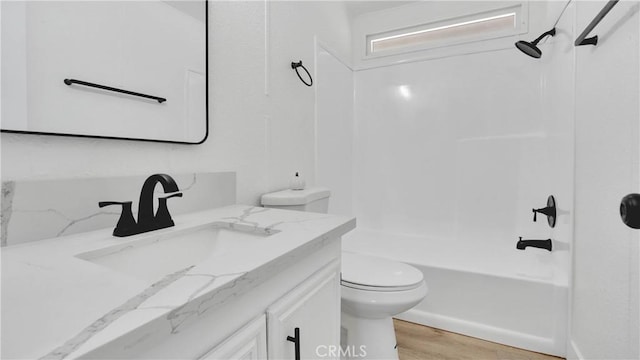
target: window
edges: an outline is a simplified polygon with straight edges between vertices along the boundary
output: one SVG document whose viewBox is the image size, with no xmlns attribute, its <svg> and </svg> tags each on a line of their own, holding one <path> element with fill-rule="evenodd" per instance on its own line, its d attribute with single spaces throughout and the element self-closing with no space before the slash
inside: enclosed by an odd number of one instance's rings
<svg viewBox="0 0 640 360">
<path fill-rule="evenodd" d="M 457 18 L 444 20 L 367 36 L 367 55 L 375 55 L 389 53 L 399 53 L 436 47 L 452 45 L 473 41 L 483 40 L 516 34 L 519 28 L 520 6 L 516 6 L 480 14 L 476 14 Z"/>
</svg>

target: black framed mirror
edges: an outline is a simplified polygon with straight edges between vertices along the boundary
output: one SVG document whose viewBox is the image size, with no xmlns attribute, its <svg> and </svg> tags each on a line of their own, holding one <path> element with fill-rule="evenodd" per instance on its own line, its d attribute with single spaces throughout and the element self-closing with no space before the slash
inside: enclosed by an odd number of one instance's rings
<svg viewBox="0 0 640 360">
<path fill-rule="evenodd" d="M 190 1 L 13 1 L 0 3 L 2 57 L 1 132 L 12 133 L 116 139 L 187 144 L 202 144 L 208 136 L 208 4 L 206 0 Z"/>
</svg>

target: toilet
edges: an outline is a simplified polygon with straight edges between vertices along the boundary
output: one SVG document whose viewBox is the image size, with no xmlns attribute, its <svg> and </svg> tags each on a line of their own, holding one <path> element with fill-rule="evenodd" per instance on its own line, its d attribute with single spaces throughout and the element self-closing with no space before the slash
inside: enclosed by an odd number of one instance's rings
<svg viewBox="0 0 640 360">
<path fill-rule="evenodd" d="M 356 253 L 343 251 L 342 256 L 341 283 L 341 349 L 346 358 L 385 359 L 398 359 L 395 334 L 392 317 L 412 308 L 424 299 L 428 290 L 421 271 L 409 265 L 395 261 Z M 261 203 L 265 207 L 324 213 L 328 210 L 330 191 L 325 188 L 316 187 L 302 190 L 286 190 L 265 194 L 261 197 Z"/>
</svg>

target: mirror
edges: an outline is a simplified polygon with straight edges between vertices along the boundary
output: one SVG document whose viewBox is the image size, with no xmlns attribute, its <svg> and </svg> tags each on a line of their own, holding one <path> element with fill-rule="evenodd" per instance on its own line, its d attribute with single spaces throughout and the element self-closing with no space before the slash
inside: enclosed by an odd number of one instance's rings
<svg viewBox="0 0 640 360">
<path fill-rule="evenodd" d="M 1 56 L 1 127 L 4 132 L 108 138 L 191 144 L 203 143 L 208 134 L 207 107 L 207 1 L 0 1 L 2 51 Z"/>
</svg>

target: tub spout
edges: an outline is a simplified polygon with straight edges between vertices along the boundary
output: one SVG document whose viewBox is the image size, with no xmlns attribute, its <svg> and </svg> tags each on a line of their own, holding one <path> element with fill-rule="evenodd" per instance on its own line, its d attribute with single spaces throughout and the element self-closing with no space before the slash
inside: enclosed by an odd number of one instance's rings
<svg viewBox="0 0 640 360">
<path fill-rule="evenodd" d="M 552 241 L 551 239 L 541 240 L 522 240 L 522 237 L 519 237 L 519 241 L 517 243 L 516 248 L 520 250 L 525 250 L 527 246 L 528 247 L 533 247 L 545 249 L 549 251 L 552 251 Z"/>
</svg>

